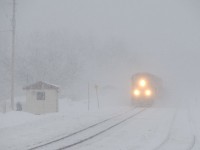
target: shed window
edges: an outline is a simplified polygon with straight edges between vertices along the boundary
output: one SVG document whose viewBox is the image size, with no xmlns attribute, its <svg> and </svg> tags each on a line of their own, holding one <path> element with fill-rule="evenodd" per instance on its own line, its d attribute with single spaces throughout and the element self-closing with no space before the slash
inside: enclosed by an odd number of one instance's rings
<svg viewBox="0 0 200 150">
<path fill-rule="evenodd" d="M 45 92 L 37 92 L 37 100 L 45 100 Z"/>
</svg>

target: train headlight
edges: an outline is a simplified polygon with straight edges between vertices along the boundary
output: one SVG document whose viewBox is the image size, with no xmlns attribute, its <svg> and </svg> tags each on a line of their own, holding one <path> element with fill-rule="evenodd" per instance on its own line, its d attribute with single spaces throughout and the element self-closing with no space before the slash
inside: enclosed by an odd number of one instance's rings
<svg viewBox="0 0 200 150">
<path fill-rule="evenodd" d="M 152 95 L 152 91 L 150 90 L 145 90 L 145 95 L 147 96 L 151 96 Z"/>
<path fill-rule="evenodd" d="M 147 83 L 146 82 L 144 79 L 142 79 L 139 81 L 139 85 L 142 87 L 145 87 Z"/>
<path fill-rule="evenodd" d="M 142 93 L 137 89 L 135 89 L 133 92 L 134 96 L 138 96 Z"/>
</svg>

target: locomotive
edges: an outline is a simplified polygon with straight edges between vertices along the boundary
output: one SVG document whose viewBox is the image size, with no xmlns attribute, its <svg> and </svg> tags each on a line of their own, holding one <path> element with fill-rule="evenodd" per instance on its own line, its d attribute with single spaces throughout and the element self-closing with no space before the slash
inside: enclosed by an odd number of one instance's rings
<svg viewBox="0 0 200 150">
<path fill-rule="evenodd" d="M 148 73 L 137 73 L 132 76 L 131 83 L 131 97 L 132 101 L 135 105 L 142 106 L 151 106 L 156 99 L 161 96 L 162 89 L 161 91 L 162 85 L 161 80 L 156 76 L 152 74 Z"/>
</svg>

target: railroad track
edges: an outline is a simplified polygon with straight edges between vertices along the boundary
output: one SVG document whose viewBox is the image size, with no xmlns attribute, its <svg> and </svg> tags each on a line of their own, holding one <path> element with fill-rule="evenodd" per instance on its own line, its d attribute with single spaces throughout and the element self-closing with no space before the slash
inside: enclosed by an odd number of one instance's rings
<svg viewBox="0 0 200 150">
<path fill-rule="evenodd" d="M 107 119 L 100 122 L 92 125 L 88 127 L 75 132 L 65 136 L 59 138 L 48 142 L 43 144 L 38 145 L 28 149 L 29 150 L 61 150 L 70 148 L 85 142 L 90 140 L 110 130 L 115 127 L 132 118 L 139 114 L 145 110 L 145 108 L 136 108 L 135 106 L 135 108 L 131 110 L 126 112 Z"/>
<path fill-rule="evenodd" d="M 163 141 L 157 146 L 152 150 L 159 150 L 169 141 L 171 134 L 171 132 L 173 125 L 174 124 L 177 113 L 177 109 L 176 109 L 173 116 L 170 126 L 169 131 L 167 135 Z"/>
<path fill-rule="evenodd" d="M 165 139 L 157 146 L 152 150 L 162 150 L 163 148 L 166 149 L 165 147 L 168 143 L 172 135 L 172 130 L 174 123 L 176 119 L 177 114 L 177 110 L 176 108 L 174 115 L 173 114 L 173 119 L 172 119 L 168 133 Z M 192 134 L 191 142 L 183 149 L 187 150 L 194 150 L 194 149 L 196 142 L 196 137 L 195 132 L 190 133 Z M 191 116 L 188 112 L 188 119 L 191 129 L 194 129 L 194 125 L 192 120 L 191 122 Z"/>
<path fill-rule="evenodd" d="M 195 146 L 196 142 L 196 137 L 197 136 L 193 135 L 191 144 L 189 146 L 187 149 L 188 150 L 193 150 Z"/>
<path fill-rule="evenodd" d="M 196 124 L 195 120 L 196 121 L 192 116 L 193 116 L 192 113 L 190 106 L 189 108 L 188 106 L 188 121 L 190 122 L 190 126 L 192 130 L 193 138 L 191 143 L 187 150 L 195 150 L 195 147 L 197 143 L 198 132 Z"/>
</svg>

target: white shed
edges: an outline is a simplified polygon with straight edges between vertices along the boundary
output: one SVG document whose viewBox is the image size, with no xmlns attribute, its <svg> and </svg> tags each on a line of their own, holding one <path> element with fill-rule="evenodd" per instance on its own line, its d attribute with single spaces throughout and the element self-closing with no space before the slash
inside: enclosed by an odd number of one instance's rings
<svg viewBox="0 0 200 150">
<path fill-rule="evenodd" d="M 25 87 L 22 89 L 26 90 L 26 111 L 35 114 L 42 114 L 54 112 L 58 112 L 58 87 L 54 85 L 46 83 L 47 82 L 45 82 L 40 81 Z"/>
</svg>

